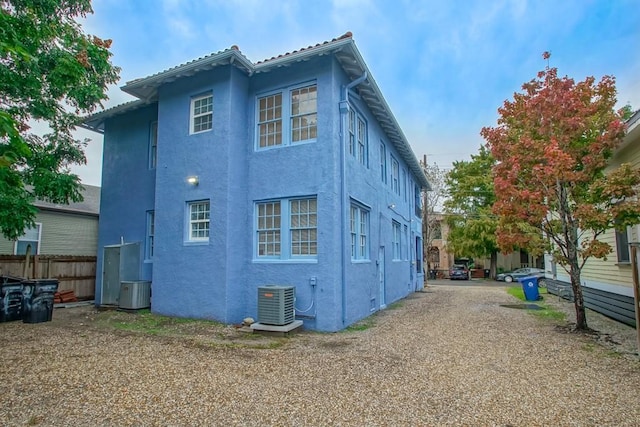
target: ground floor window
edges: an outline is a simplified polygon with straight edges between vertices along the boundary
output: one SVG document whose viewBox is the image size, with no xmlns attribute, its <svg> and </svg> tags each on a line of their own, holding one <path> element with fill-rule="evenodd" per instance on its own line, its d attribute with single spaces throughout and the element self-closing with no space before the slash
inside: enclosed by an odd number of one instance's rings
<svg viewBox="0 0 640 427">
<path fill-rule="evenodd" d="M 256 254 L 258 258 L 275 259 L 316 258 L 318 249 L 317 228 L 317 197 L 312 197 L 302 198 L 273 200 L 256 203 L 255 215 L 256 219 Z"/>
<path fill-rule="evenodd" d="M 40 254 L 40 244 L 41 238 L 42 224 L 36 223 L 33 228 L 27 228 L 22 236 L 18 237 L 15 243 L 14 252 L 15 255 L 25 255 L 27 251 L 27 247 L 31 246 L 30 255 Z"/>
<path fill-rule="evenodd" d="M 369 210 L 361 205 L 354 203 L 352 203 L 350 207 L 350 223 L 351 245 L 351 254 L 352 260 L 364 260 L 369 259 L 369 244 L 368 240 L 369 230 Z"/>
</svg>

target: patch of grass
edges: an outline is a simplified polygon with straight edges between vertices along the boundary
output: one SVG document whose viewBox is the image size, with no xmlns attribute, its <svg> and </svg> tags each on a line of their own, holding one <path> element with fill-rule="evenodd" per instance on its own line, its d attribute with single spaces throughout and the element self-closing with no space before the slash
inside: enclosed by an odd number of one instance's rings
<svg viewBox="0 0 640 427">
<path fill-rule="evenodd" d="M 555 310 L 551 307 L 541 301 L 537 301 L 536 304 L 543 308 L 542 310 L 531 310 L 531 313 L 538 317 L 543 319 L 547 319 L 555 321 L 564 321 L 566 317 L 564 313 Z M 507 293 L 517 298 L 522 301 L 526 301 L 525 295 L 523 290 L 521 286 L 512 286 L 507 289 Z M 548 294 L 546 288 L 539 288 L 539 292 L 541 295 Z"/>
<path fill-rule="evenodd" d="M 355 323 L 349 326 L 340 332 L 355 332 L 364 331 L 369 329 L 375 325 L 374 315 L 372 315 Z"/>
<path fill-rule="evenodd" d="M 387 310 L 392 310 L 402 308 L 404 305 L 403 301 L 397 301 L 387 306 Z"/>
<path fill-rule="evenodd" d="M 134 313 L 112 312 L 104 312 L 101 319 L 103 324 L 109 327 L 121 330 L 152 335 L 162 335 L 172 333 L 178 325 L 201 323 L 203 327 L 217 325 L 219 323 L 211 321 L 196 319 L 181 318 L 164 316 L 153 314 L 148 310 L 141 310 Z"/>
</svg>

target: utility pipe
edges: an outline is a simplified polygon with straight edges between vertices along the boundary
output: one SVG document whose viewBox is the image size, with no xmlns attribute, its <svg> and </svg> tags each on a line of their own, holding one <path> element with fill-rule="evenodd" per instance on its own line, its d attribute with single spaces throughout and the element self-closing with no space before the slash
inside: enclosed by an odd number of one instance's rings
<svg viewBox="0 0 640 427">
<path fill-rule="evenodd" d="M 342 325 L 344 326 L 346 322 L 346 281 L 348 260 L 350 260 L 350 251 L 347 255 L 346 235 L 351 232 L 346 228 L 348 224 L 347 217 L 349 204 L 347 199 L 346 178 L 346 144 L 347 140 L 345 131 L 348 127 L 349 98 L 349 91 L 356 86 L 363 82 L 369 77 L 365 70 L 362 75 L 349 83 L 344 88 L 341 101 L 340 102 L 339 109 L 341 116 L 340 123 L 341 127 L 340 131 L 341 145 L 341 168 L 340 172 L 341 182 L 341 198 L 342 206 L 341 225 L 342 229 L 341 238 L 342 249 L 341 296 L 341 315 Z"/>
</svg>

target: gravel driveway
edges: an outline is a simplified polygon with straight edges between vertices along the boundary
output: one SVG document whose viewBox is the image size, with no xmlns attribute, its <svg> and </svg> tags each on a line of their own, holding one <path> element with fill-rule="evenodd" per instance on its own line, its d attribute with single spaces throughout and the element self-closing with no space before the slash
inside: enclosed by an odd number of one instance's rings
<svg viewBox="0 0 640 427">
<path fill-rule="evenodd" d="M 36 324 L 0 323 L 0 423 L 4 425 L 109 426 L 271 426 L 432 426 L 436 425 L 505 426 L 616 426 L 640 424 L 640 362 L 637 356 L 618 353 L 591 338 L 566 332 L 524 310 L 500 307 L 519 302 L 500 287 L 462 286 L 432 286 L 375 316 L 371 327 L 333 334 L 304 332 L 287 339 L 255 337 L 232 327 L 186 323 L 175 335 L 152 335 L 114 329 L 103 322 L 115 313 L 96 312 L 92 307 L 55 309 L 53 322 Z"/>
</svg>

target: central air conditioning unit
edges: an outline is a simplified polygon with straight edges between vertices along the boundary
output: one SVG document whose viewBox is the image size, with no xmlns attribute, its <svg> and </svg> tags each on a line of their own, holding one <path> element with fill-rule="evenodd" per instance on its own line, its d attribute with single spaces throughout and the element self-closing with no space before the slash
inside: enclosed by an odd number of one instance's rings
<svg viewBox="0 0 640 427">
<path fill-rule="evenodd" d="M 258 288 L 258 322 L 264 324 L 282 326 L 292 323 L 295 319 L 295 288 L 292 286 L 265 285 Z"/>
</svg>

